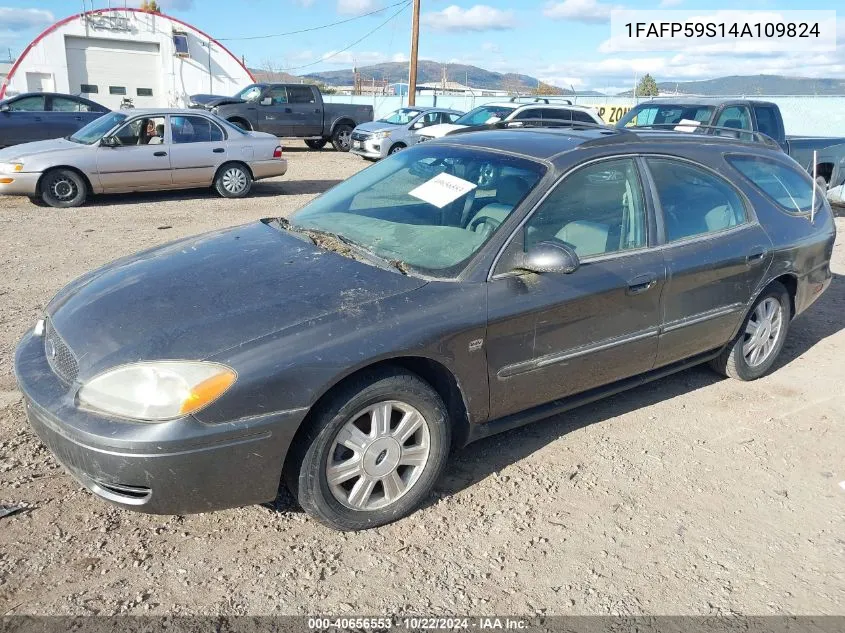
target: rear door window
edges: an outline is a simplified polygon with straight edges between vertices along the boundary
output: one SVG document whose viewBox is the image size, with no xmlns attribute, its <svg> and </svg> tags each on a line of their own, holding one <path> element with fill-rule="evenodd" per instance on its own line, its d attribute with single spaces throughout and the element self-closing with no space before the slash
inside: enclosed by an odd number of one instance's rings
<svg viewBox="0 0 845 633">
<path fill-rule="evenodd" d="M 774 139 L 779 138 L 779 127 L 777 121 L 777 117 L 773 108 L 766 106 L 759 106 L 754 108 L 759 131 Z"/>
<path fill-rule="evenodd" d="M 739 193 L 724 179 L 702 168 L 686 162 L 663 158 L 646 158 L 647 163 L 656 187 L 662 211 L 667 243 L 729 229 L 746 222 L 747 214 Z"/>
<path fill-rule="evenodd" d="M 314 94 L 311 88 L 307 86 L 288 86 L 287 93 L 290 103 L 295 104 L 304 104 L 315 103 L 315 99 Z"/>
<path fill-rule="evenodd" d="M 778 162 L 754 156 L 745 156 L 735 155 L 727 157 L 728 162 L 767 196 L 785 210 L 792 213 L 800 214 L 809 213 L 812 204 L 813 190 L 813 184 L 809 175 L 804 172 Z"/>
<path fill-rule="evenodd" d="M 38 96 L 34 96 L 26 97 L 8 102 L 9 108 L 12 111 L 46 111 L 46 100 L 44 96 L 40 95 Z"/>
</svg>

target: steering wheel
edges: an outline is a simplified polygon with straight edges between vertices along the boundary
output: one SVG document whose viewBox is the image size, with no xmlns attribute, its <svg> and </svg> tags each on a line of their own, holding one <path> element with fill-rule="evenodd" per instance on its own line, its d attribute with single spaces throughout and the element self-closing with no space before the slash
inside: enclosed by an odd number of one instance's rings
<svg viewBox="0 0 845 633">
<path fill-rule="evenodd" d="M 486 236 L 493 233 L 502 224 L 499 221 L 489 216 L 483 215 L 472 220 L 467 228 L 471 231 L 484 234 Z"/>
</svg>

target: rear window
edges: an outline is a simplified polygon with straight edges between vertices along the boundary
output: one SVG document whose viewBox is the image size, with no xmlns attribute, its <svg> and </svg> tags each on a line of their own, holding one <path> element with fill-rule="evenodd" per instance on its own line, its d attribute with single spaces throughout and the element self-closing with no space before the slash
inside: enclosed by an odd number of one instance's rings
<svg viewBox="0 0 845 633">
<path fill-rule="evenodd" d="M 809 213 L 812 204 L 813 184 L 809 175 L 798 169 L 775 161 L 753 156 L 741 156 L 736 155 L 727 157 L 728 162 L 767 196 L 785 210 L 792 213 L 800 214 Z M 818 196 L 820 200 L 824 196 Z"/>
</svg>

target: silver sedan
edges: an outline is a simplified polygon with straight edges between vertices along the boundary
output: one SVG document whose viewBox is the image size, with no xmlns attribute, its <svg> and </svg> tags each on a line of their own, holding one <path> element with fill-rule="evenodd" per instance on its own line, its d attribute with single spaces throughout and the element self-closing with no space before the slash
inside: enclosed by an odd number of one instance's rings
<svg viewBox="0 0 845 633">
<path fill-rule="evenodd" d="M 165 190 L 213 186 L 222 197 L 235 198 L 247 196 L 254 180 L 284 175 L 287 167 L 278 138 L 269 134 L 242 130 L 211 114 L 194 110 L 165 109 L 112 112 L 94 121 L 68 137 L 13 146 L 0 151 L 0 194 L 39 197 L 50 206 L 63 208 L 81 206 L 91 194 Z"/>
</svg>

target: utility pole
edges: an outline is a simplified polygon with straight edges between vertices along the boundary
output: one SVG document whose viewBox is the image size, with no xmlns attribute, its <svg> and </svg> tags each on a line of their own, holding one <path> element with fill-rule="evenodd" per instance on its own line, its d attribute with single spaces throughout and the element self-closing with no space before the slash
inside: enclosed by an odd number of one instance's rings
<svg viewBox="0 0 845 633">
<path fill-rule="evenodd" d="M 420 0 L 413 0 L 412 35 L 409 75 L 408 100 L 408 106 L 415 106 L 415 99 L 417 80 L 418 49 L 419 37 Z"/>
</svg>

